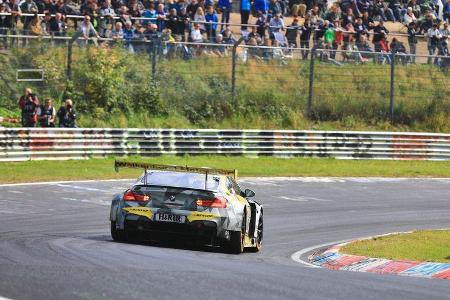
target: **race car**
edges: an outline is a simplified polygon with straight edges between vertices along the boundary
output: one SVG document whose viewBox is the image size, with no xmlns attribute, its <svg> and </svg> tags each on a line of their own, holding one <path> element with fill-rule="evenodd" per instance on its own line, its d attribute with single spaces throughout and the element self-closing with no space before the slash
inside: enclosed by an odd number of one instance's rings
<svg viewBox="0 0 450 300">
<path fill-rule="evenodd" d="M 152 164 L 133 162 L 115 161 L 116 172 L 121 167 L 141 168 L 145 171 L 129 189 L 113 197 L 110 214 L 112 240 L 123 242 L 133 240 L 143 240 L 156 241 L 165 240 L 193 242 L 197 245 L 205 245 L 221 247 L 227 252 L 237 254 L 241 253 L 245 250 L 256 252 L 261 250 L 263 237 L 263 206 L 254 200 L 255 193 L 248 189 L 242 190 L 236 181 L 237 177 L 237 170 L 229 170 Z"/>
</svg>

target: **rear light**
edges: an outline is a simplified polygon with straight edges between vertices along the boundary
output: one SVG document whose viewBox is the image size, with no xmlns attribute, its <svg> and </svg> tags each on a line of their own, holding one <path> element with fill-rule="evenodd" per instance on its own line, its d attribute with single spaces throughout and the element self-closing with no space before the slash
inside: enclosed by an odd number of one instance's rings
<svg viewBox="0 0 450 300">
<path fill-rule="evenodd" d="M 142 202 L 151 200 L 149 195 L 141 194 L 136 193 L 130 190 L 128 190 L 124 193 L 123 200 L 128 201 L 142 201 Z"/>
<path fill-rule="evenodd" d="M 196 202 L 197 206 L 215 208 L 226 208 L 227 206 L 227 202 L 225 198 L 219 197 L 214 198 L 216 199 L 198 199 Z"/>
</svg>

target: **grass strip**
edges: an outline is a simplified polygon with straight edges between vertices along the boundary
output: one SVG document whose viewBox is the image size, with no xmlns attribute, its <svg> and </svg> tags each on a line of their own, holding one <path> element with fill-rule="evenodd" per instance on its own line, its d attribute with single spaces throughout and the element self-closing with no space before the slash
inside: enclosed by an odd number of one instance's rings
<svg viewBox="0 0 450 300">
<path fill-rule="evenodd" d="M 387 236 L 377 237 L 367 240 L 359 241 L 348 244 L 341 249 L 341 253 L 366 256 L 371 257 L 399 260 L 427 261 L 432 262 L 450 262 L 450 230 L 421 230 L 410 233 L 396 234 Z"/>
<path fill-rule="evenodd" d="M 450 177 L 450 162 L 424 161 L 391 161 L 369 160 L 344 160 L 313 158 L 285 158 L 263 157 L 257 158 L 217 156 L 164 156 L 147 158 L 137 157 L 131 157 L 123 160 L 141 161 L 153 163 L 219 168 L 238 169 L 240 176 L 324 176 L 347 177 Z M 0 163 L 0 183 L 13 183 L 63 180 L 104 179 L 134 178 L 141 174 L 141 170 L 124 168 L 118 174 L 114 170 L 114 157 L 100 159 L 55 161 L 41 161 L 7 162 Z"/>
</svg>

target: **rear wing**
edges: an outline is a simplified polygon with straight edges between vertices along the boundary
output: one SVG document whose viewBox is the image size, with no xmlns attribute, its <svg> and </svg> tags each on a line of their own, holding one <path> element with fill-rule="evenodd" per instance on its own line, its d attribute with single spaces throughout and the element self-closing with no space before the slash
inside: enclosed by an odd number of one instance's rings
<svg viewBox="0 0 450 300">
<path fill-rule="evenodd" d="M 196 173 L 205 174 L 207 180 L 208 175 L 232 175 L 235 180 L 237 180 L 237 175 L 238 173 L 236 169 L 231 170 L 225 169 L 217 169 L 202 167 L 197 167 L 181 166 L 171 165 L 153 164 L 137 162 L 128 162 L 115 160 L 115 169 L 117 173 L 121 167 L 135 168 L 144 169 L 146 173 L 148 169 L 149 170 L 159 170 L 179 172 Z"/>
</svg>

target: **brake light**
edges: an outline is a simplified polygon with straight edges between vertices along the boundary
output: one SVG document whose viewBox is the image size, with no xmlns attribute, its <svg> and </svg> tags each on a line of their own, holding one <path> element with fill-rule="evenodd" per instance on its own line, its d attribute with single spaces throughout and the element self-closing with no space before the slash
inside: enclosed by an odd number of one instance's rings
<svg viewBox="0 0 450 300">
<path fill-rule="evenodd" d="M 227 206 L 227 202 L 225 198 L 219 197 L 214 198 L 216 199 L 197 199 L 196 204 L 198 205 L 196 206 L 215 208 L 226 208 Z"/>
<path fill-rule="evenodd" d="M 129 190 L 124 193 L 123 200 L 128 201 L 149 201 L 151 196 L 143 194 L 138 194 L 130 190 Z"/>
</svg>

